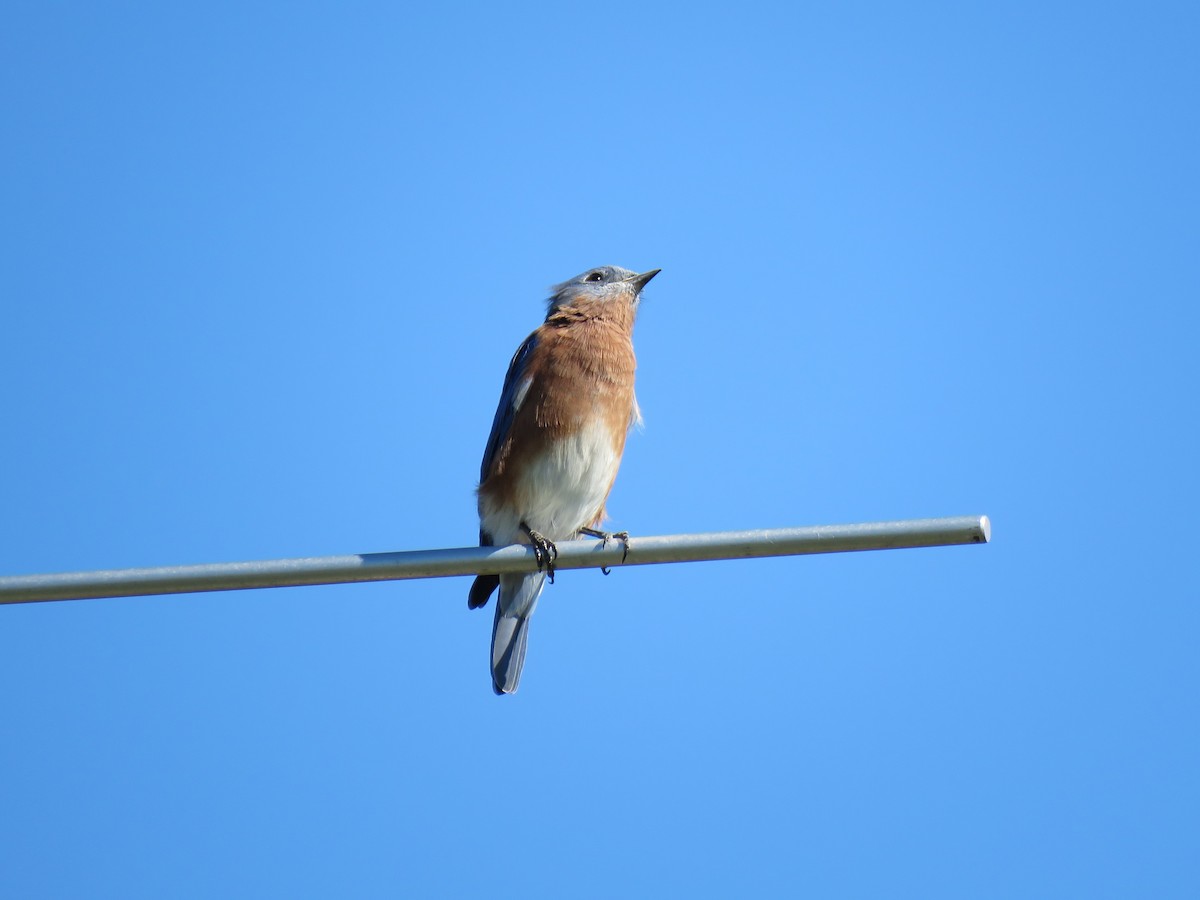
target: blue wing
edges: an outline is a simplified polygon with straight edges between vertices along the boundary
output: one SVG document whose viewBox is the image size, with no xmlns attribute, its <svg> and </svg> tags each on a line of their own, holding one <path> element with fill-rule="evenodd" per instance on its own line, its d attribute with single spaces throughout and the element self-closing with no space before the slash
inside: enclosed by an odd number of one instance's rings
<svg viewBox="0 0 1200 900">
<path fill-rule="evenodd" d="M 508 436 L 517 411 L 524 400 L 529 388 L 527 372 L 529 359 L 538 342 L 536 331 L 522 343 L 515 353 L 510 363 L 481 464 L 480 479 L 481 484 L 486 479 L 495 460 L 496 455 Z"/>
<path fill-rule="evenodd" d="M 536 331 L 522 343 L 515 353 L 510 363 L 481 464 L 480 479 L 481 484 L 486 480 L 495 460 L 497 454 L 507 439 L 517 412 L 528 393 L 530 382 L 527 372 L 530 357 L 538 342 Z M 479 575 L 475 580 L 469 593 L 468 606 L 473 609 L 485 605 L 491 594 L 500 583 L 500 575 Z M 524 629 L 519 629 L 519 643 L 512 634 L 513 646 L 519 649 L 512 666 L 514 673 L 511 677 L 505 676 L 504 684 L 511 682 L 510 690 L 514 690 L 520 673 L 520 664 L 524 654 Z M 479 535 L 480 546 L 492 546 L 492 537 L 481 528 Z M 540 592 L 541 579 L 537 583 Z"/>
</svg>

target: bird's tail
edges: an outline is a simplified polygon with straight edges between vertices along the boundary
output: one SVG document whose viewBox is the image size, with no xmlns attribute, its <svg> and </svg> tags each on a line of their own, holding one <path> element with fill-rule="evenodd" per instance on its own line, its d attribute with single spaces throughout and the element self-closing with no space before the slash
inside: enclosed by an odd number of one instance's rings
<svg viewBox="0 0 1200 900">
<path fill-rule="evenodd" d="M 526 651 L 529 621 L 545 582 L 545 573 L 500 575 L 500 595 L 497 603 L 492 642 L 492 664 L 493 688 L 497 695 L 514 693 L 518 687 Z"/>
</svg>

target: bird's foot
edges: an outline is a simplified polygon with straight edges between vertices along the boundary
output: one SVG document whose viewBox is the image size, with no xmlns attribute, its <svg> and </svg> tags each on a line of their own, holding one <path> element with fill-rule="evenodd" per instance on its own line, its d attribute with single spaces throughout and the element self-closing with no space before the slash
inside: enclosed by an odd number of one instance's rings
<svg viewBox="0 0 1200 900">
<path fill-rule="evenodd" d="M 623 552 L 621 562 L 623 565 L 627 558 L 629 547 L 630 536 L 627 530 L 615 533 L 603 531 L 587 527 L 582 527 L 580 532 L 601 540 L 602 546 L 606 547 L 611 540 L 616 539 L 621 539 L 623 546 Z M 602 566 L 601 570 L 604 575 L 610 574 L 611 568 Z"/>
<path fill-rule="evenodd" d="M 555 564 L 558 554 L 555 544 L 522 522 L 522 528 L 530 539 L 535 555 L 538 572 L 545 570 L 552 585 L 554 582 Z"/>
</svg>

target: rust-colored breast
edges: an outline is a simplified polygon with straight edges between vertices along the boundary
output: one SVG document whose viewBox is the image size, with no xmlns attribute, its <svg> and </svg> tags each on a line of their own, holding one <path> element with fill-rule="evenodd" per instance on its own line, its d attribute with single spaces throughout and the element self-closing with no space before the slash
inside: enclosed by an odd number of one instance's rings
<svg viewBox="0 0 1200 900">
<path fill-rule="evenodd" d="M 536 331 L 538 342 L 526 369 L 531 385 L 517 413 L 507 438 L 502 442 L 486 480 L 480 486 L 480 492 L 502 502 L 515 496 L 524 461 L 534 459 L 547 450 L 555 439 L 568 436 L 592 423 L 601 421 L 612 437 L 614 454 L 622 454 L 633 410 L 636 361 L 631 341 L 632 311 L 626 316 L 587 316 L 575 308 L 549 320 Z"/>
</svg>

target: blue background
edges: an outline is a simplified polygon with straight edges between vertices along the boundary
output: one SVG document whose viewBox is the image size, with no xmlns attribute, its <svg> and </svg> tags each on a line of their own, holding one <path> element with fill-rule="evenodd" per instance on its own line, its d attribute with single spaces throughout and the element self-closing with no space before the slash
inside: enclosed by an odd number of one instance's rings
<svg viewBox="0 0 1200 900">
<path fill-rule="evenodd" d="M 462 546 L 475 542 L 474 479 L 510 353 L 541 318 L 546 286 L 597 264 L 664 269 L 647 292 L 635 337 L 645 429 L 632 435 L 610 505 L 612 527 L 650 534 L 989 513 L 991 546 L 566 573 L 542 597 L 520 695 L 494 698 L 486 669 L 492 612 L 467 612 L 467 578 L 0 608 L 0 895 L 7 897 L 657 896 L 1200 897 L 1199 611 L 1191 520 L 1197 502 L 1198 13 L 1187 3 L 871 4 L 585 5 L 11 4 L 0 32 L 0 399 L 0 573 L 13 574 Z"/>
</svg>

